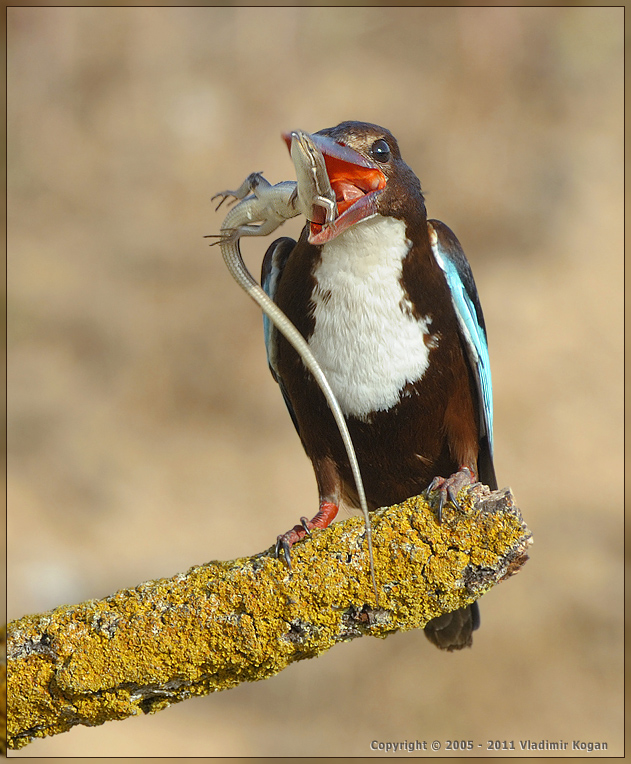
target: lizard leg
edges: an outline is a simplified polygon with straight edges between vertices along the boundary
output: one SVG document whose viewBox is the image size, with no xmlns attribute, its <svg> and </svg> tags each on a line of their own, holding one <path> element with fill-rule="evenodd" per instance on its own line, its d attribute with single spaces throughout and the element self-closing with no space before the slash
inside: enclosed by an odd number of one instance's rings
<svg viewBox="0 0 631 764">
<path fill-rule="evenodd" d="M 234 197 L 230 203 L 231 205 L 238 200 L 243 200 L 247 196 L 252 193 L 260 186 L 266 186 L 270 187 L 271 185 L 263 176 L 259 171 L 249 175 L 237 190 L 226 190 L 218 193 L 211 197 L 211 202 L 220 196 L 221 198 L 215 210 L 216 212 L 228 197 Z"/>
</svg>

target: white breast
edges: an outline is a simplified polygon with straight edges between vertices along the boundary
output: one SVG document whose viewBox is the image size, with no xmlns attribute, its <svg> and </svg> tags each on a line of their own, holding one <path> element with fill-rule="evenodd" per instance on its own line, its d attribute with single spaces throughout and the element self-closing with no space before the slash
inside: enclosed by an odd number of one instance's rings
<svg viewBox="0 0 631 764">
<path fill-rule="evenodd" d="M 315 327 L 308 343 L 320 364 L 345 414 L 366 420 L 371 413 L 391 408 L 398 402 L 401 390 L 409 383 L 419 380 L 427 369 L 430 346 L 436 346 L 438 337 L 429 335 L 430 315 L 417 320 L 412 314 L 412 305 L 405 295 L 400 282 L 403 260 L 412 245 L 405 235 L 405 224 L 399 220 L 377 216 L 352 227 L 323 247 L 321 261 L 314 274 L 317 285 L 311 298 Z"/>
</svg>

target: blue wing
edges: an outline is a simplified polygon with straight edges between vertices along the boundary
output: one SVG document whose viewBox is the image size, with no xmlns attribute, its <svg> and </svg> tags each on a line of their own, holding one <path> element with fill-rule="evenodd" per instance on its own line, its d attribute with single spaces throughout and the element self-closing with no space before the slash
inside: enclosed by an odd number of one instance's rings
<svg viewBox="0 0 631 764">
<path fill-rule="evenodd" d="M 287 260 L 296 245 L 296 241 L 288 237 L 281 237 L 273 242 L 268 249 L 263 260 L 261 278 L 261 287 L 274 302 L 277 289 Z M 279 333 L 265 313 L 263 319 L 265 344 L 269 368 L 275 381 L 279 384 L 285 403 L 295 427 L 300 436 L 300 432 L 294 410 L 291 404 L 277 366 L 278 344 Z"/>
<path fill-rule="evenodd" d="M 432 241 L 432 248 L 435 259 L 445 275 L 458 321 L 467 359 L 478 393 L 478 407 L 480 414 L 480 435 L 479 480 L 494 489 L 497 485 L 493 464 L 493 405 L 491 371 L 485 323 L 472 271 L 460 244 L 453 232 L 444 224 L 436 220 L 429 220 L 437 235 L 436 242 Z"/>
</svg>

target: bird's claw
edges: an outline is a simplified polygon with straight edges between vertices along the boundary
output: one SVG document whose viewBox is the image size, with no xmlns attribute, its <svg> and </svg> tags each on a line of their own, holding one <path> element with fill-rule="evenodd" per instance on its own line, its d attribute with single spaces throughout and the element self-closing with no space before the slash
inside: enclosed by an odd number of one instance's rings
<svg viewBox="0 0 631 764">
<path fill-rule="evenodd" d="M 283 557 L 290 571 L 291 567 L 290 551 L 293 544 L 302 539 L 307 535 L 311 536 L 311 528 L 314 527 L 312 522 L 305 517 L 300 517 L 300 525 L 295 526 L 289 531 L 278 536 L 275 547 L 275 556 L 278 558 Z"/>
<path fill-rule="evenodd" d="M 465 486 L 469 486 L 475 484 L 475 477 L 472 471 L 467 467 L 462 467 L 459 471 L 455 473 L 448 478 L 444 478 L 439 476 L 435 477 L 427 488 L 424 493 L 425 497 L 428 498 L 432 492 L 439 491 L 437 514 L 437 518 L 439 525 L 442 521 L 442 511 L 447 499 L 456 508 L 461 510 L 462 506 L 458 498 L 458 494 Z"/>
<path fill-rule="evenodd" d="M 296 524 L 293 528 L 284 534 L 278 535 L 275 547 L 275 555 L 278 559 L 282 554 L 289 568 L 291 570 L 290 551 L 293 544 L 305 538 L 312 535 L 311 531 L 315 528 L 322 529 L 328 527 L 338 512 L 338 506 L 329 500 L 322 499 L 317 514 L 310 520 L 304 516 L 300 518 L 300 524 Z"/>
<path fill-rule="evenodd" d="M 278 535 L 275 547 L 275 555 L 277 559 L 282 555 L 286 563 L 289 570 L 291 570 L 291 558 L 290 554 L 291 544 L 286 538 L 286 534 Z"/>
</svg>

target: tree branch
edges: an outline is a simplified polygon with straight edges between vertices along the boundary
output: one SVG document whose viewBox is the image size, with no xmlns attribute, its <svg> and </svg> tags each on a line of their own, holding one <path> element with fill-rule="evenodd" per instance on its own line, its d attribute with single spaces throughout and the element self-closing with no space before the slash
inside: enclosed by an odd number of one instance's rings
<svg viewBox="0 0 631 764">
<path fill-rule="evenodd" d="M 137 714 L 155 712 L 183 699 L 270 677 L 292 662 L 319 655 L 337 643 L 368 635 L 384 638 L 395 631 L 423 627 L 430 619 L 470 603 L 519 569 L 526 560 L 531 537 L 508 489 L 492 492 L 478 484 L 461 492 L 462 510 L 446 506 L 442 524 L 436 522 L 435 513 L 422 496 L 372 514 L 376 576 L 381 598 L 376 607 L 369 571 L 363 520 L 351 517 L 293 547 L 291 571 L 268 550 L 252 557 L 197 566 L 173 578 L 147 582 L 108 597 L 21 618 L 8 625 L 8 748 L 18 749 L 37 737 L 58 734 L 78 724 L 91 726 Z"/>
</svg>

